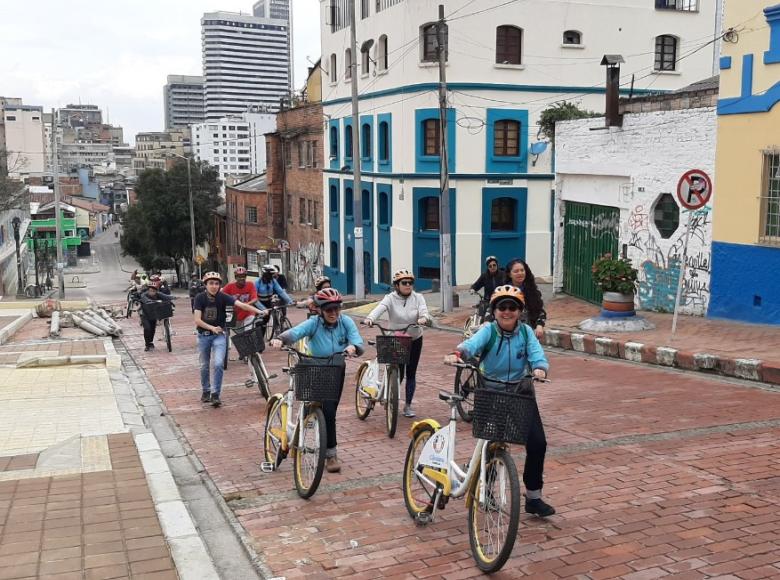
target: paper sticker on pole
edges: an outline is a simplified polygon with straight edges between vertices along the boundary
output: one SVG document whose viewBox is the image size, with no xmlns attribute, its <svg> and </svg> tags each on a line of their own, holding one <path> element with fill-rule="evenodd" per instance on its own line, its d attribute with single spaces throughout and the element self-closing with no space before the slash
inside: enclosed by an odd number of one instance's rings
<svg viewBox="0 0 780 580">
<path fill-rule="evenodd" d="M 690 210 L 695 210 L 704 207 L 709 201 L 711 197 L 713 189 L 711 178 L 704 171 L 698 170 L 690 170 L 683 174 L 678 183 L 677 192 L 677 196 L 682 206 Z"/>
</svg>

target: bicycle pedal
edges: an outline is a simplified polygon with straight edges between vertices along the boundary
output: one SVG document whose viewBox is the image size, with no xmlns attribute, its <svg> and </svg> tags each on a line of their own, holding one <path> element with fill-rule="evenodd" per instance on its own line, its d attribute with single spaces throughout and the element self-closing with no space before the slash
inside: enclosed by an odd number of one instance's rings
<svg viewBox="0 0 780 580">
<path fill-rule="evenodd" d="M 246 388 L 250 388 L 254 386 L 255 384 L 255 382 L 253 380 L 249 379 L 245 381 L 245 386 Z"/>
<path fill-rule="evenodd" d="M 289 373 L 290 369 L 290 367 L 282 367 L 282 372 L 285 373 Z"/>
<path fill-rule="evenodd" d="M 272 473 L 275 471 L 275 467 L 273 463 L 271 462 L 262 462 L 261 465 L 261 471 L 264 473 Z"/>
<path fill-rule="evenodd" d="M 431 523 L 432 523 L 433 519 L 433 515 L 429 512 L 421 512 L 416 515 L 415 520 L 416 525 L 421 527 L 426 526 Z"/>
<path fill-rule="evenodd" d="M 278 375 L 276 373 L 268 375 L 268 380 L 270 380 L 278 378 Z"/>
</svg>

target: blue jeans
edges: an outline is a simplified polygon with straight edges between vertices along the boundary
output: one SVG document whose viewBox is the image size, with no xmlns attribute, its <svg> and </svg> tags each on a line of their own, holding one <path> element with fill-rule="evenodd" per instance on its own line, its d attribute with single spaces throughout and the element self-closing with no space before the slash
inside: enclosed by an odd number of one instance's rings
<svg viewBox="0 0 780 580">
<path fill-rule="evenodd" d="M 198 346 L 200 365 L 201 385 L 203 393 L 212 393 L 218 397 L 221 392 L 224 369 L 223 364 L 227 346 L 227 343 L 225 334 L 213 335 L 207 335 L 198 333 Z M 210 380 L 212 361 L 214 361 L 214 368 L 213 381 Z"/>
</svg>

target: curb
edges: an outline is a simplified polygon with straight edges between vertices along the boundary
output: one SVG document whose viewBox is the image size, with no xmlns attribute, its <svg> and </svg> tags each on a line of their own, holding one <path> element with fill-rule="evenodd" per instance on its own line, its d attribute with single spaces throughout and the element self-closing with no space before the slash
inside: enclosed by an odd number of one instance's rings
<svg viewBox="0 0 780 580">
<path fill-rule="evenodd" d="M 0 345 L 4 344 L 19 330 L 30 321 L 32 320 L 33 316 L 31 311 L 20 316 L 14 321 L 0 330 Z"/>
<path fill-rule="evenodd" d="M 771 384 L 780 385 L 780 365 L 769 363 L 756 359 L 725 357 L 704 352 L 691 352 L 664 346 L 654 346 L 632 341 L 623 342 L 618 339 L 557 329 L 545 329 L 543 345 L 602 357 L 623 359 L 632 362 L 706 373 Z"/>
</svg>

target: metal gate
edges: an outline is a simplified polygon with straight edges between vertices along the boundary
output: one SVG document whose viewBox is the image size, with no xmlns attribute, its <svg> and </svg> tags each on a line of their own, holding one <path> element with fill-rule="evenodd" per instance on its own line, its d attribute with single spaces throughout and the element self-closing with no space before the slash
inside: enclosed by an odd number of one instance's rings
<svg viewBox="0 0 780 580">
<path fill-rule="evenodd" d="M 602 299 L 602 293 L 592 280 L 592 265 L 598 258 L 607 253 L 618 256 L 619 220 L 619 209 L 611 207 L 573 202 L 566 202 L 564 225 L 564 293 L 598 304 Z"/>
</svg>

